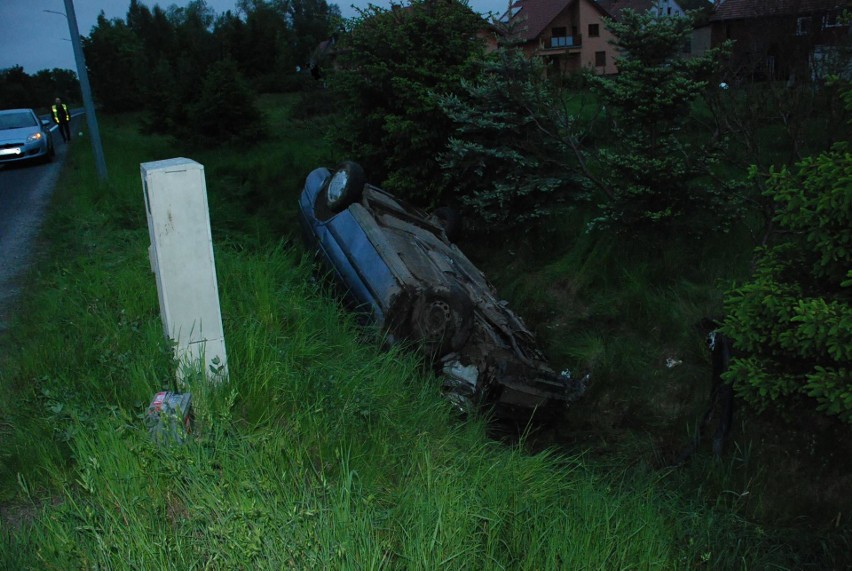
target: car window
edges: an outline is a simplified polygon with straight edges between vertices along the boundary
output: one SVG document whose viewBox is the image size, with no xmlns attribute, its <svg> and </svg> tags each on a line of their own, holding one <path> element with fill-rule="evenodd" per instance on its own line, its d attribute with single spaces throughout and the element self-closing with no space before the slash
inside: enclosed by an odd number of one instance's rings
<svg viewBox="0 0 852 571">
<path fill-rule="evenodd" d="M 39 126 L 33 115 L 29 113 L 22 112 L 20 113 L 0 114 L 0 130 L 21 128 L 26 127 Z"/>
</svg>

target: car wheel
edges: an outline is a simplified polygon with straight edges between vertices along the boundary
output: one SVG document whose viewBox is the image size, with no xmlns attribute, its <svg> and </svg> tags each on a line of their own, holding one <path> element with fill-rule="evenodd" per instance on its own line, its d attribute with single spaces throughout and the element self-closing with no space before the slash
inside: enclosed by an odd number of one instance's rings
<svg viewBox="0 0 852 571">
<path fill-rule="evenodd" d="M 457 242 L 461 235 L 462 227 L 462 218 L 458 211 L 450 207 L 438 207 L 432 214 L 432 218 L 434 222 L 443 229 L 448 240 L 452 243 Z"/>
<path fill-rule="evenodd" d="M 462 348 L 470 335 L 473 325 L 473 305 L 468 296 L 458 288 L 442 286 L 430 288 L 416 298 L 412 307 L 411 328 L 415 340 L 422 342 L 429 353 L 433 356 L 440 356 Z"/>
<path fill-rule="evenodd" d="M 53 161 L 53 156 L 49 149 L 43 154 L 31 160 L 33 164 L 47 164 Z"/>
<path fill-rule="evenodd" d="M 344 161 L 335 168 L 326 186 L 326 197 L 327 205 L 332 212 L 339 212 L 360 199 L 366 179 L 363 167 L 352 161 Z"/>
</svg>

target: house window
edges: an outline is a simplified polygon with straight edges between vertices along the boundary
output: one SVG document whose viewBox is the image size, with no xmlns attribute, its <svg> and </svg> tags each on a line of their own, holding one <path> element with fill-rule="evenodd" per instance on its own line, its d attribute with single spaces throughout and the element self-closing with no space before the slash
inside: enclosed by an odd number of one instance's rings
<svg viewBox="0 0 852 571">
<path fill-rule="evenodd" d="M 599 24 L 589 24 L 588 29 L 588 36 L 591 37 L 599 37 Z"/>
<path fill-rule="evenodd" d="M 571 38 L 567 36 L 567 28 L 563 27 L 555 27 L 551 29 L 551 47 L 554 48 L 562 47 L 566 47 L 571 45 Z"/>
<path fill-rule="evenodd" d="M 797 17 L 796 34 L 798 36 L 804 36 L 810 34 L 811 24 L 811 17 Z"/>
<path fill-rule="evenodd" d="M 823 29 L 837 27 L 843 27 L 844 25 L 843 21 L 838 12 L 832 12 L 823 17 L 822 24 Z"/>
<path fill-rule="evenodd" d="M 595 67 L 606 67 L 606 51 L 596 51 L 595 54 Z"/>
</svg>

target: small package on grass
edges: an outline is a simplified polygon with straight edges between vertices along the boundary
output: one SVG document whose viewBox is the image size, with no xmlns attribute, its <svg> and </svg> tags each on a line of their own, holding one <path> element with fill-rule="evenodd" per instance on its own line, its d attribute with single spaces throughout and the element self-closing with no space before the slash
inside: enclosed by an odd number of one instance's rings
<svg viewBox="0 0 852 571">
<path fill-rule="evenodd" d="M 172 441 L 178 443 L 182 443 L 187 435 L 191 432 L 191 393 L 185 393 L 181 394 L 164 391 L 156 394 L 147 410 L 145 423 L 153 439 L 158 442 Z"/>
</svg>

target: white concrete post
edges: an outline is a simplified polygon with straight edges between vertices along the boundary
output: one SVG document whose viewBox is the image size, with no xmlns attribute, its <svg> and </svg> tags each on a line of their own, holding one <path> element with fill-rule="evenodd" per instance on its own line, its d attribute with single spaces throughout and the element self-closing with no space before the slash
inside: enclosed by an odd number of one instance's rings
<svg viewBox="0 0 852 571">
<path fill-rule="evenodd" d="M 141 175 L 150 239 L 149 256 L 152 270 L 155 274 L 164 333 L 173 343 L 178 366 L 177 377 L 182 380 L 187 366 L 194 370 L 201 365 L 208 379 L 219 381 L 227 379 L 227 361 L 219 301 L 203 165 L 185 157 L 141 164 Z"/>
</svg>

